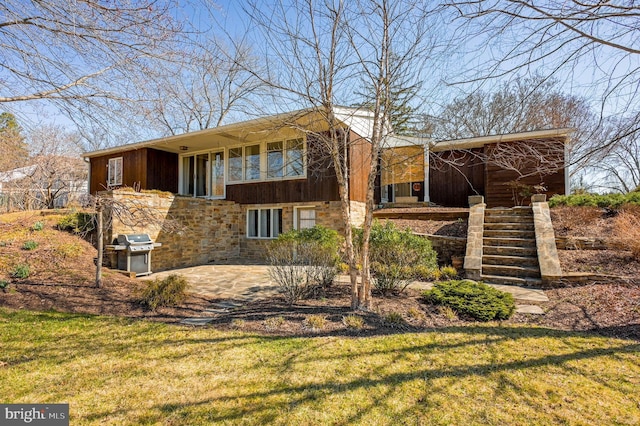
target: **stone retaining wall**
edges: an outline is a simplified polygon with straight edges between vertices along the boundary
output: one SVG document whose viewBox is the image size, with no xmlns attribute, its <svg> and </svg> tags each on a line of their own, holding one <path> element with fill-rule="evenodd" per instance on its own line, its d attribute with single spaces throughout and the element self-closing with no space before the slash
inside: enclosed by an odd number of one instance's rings
<svg viewBox="0 0 640 426">
<path fill-rule="evenodd" d="M 452 258 L 455 257 L 464 258 L 467 243 L 467 239 L 463 237 L 455 237 L 424 234 L 415 234 L 428 239 L 429 239 L 433 248 L 438 254 L 437 258 L 440 265 L 449 265 L 453 264 Z"/>
<path fill-rule="evenodd" d="M 118 234 L 148 233 L 154 241 L 163 244 L 152 251 L 152 270 L 157 271 L 203 264 L 222 259 L 237 258 L 240 254 L 239 233 L 242 214 L 241 206 L 235 202 L 220 200 L 209 200 L 198 198 L 151 193 L 138 193 L 127 191 L 113 191 L 109 194 L 118 202 L 140 212 L 137 216 L 140 220 L 135 223 L 125 223 L 115 215 L 111 230 L 106 236 L 110 244 Z M 172 231 L 163 230 L 162 224 L 169 218 L 176 228 Z"/>
</svg>

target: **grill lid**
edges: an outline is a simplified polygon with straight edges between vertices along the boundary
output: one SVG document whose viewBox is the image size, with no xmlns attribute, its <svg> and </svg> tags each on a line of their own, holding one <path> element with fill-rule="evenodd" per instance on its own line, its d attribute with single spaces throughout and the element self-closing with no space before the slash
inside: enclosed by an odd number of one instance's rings
<svg viewBox="0 0 640 426">
<path fill-rule="evenodd" d="M 152 244 L 152 241 L 149 234 L 119 234 L 117 238 L 119 244 L 133 245 Z"/>
</svg>

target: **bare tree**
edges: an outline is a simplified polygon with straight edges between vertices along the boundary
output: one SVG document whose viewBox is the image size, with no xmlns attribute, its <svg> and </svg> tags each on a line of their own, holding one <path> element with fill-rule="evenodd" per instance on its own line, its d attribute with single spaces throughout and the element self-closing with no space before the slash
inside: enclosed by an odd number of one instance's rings
<svg viewBox="0 0 640 426">
<path fill-rule="evenodd" d="M 581 1 L 560 1 L 534 2 L 522 0 L 454 0 L 448 3 L 461 20 L 469 40 L 477 50 L 477 57 L 481 65 L 476 72 L 464 74 L 458 81 L 480 82 L 493 78 L 502 78 L 509 75 L 528 73 L 533 69 L 544 73 L 545 77 L 554 76 L 572 91 L 579 91 L 599 106 L 600 120 L 613 115 L 618 122 L 628 118 L 636 122 L 636 126 L 627 126 L 619 132 L 629 135 L 640 130 L 637 124 L 639 115 L 637 82 L 640 77 L 638 38 L 640 31 L 638 20 L 640 13 L 640 5 L 635 2 Z M 597 144 L 583 147 L 574 157 L 574 161 L 593 161 L 598 159 L 599 153 L 606 152 L 622 139 L 614 132 L 608 132 L 612 139 L 599 139 Z M 600 128 L 599 136 L 604 134 Z"/>
<path fill-rule="evenodd" d="M 590 171 L 601 177 L 595 183 L 598 190 L 626 193 L 640 188 L 640 134 L 635 131 L 637 124 L 634 118 L 620 121 L 614 120 L 606 126 L 607 130 L 602 140 L 616 141 L 607 148 L 607 150 L 599 151 L 597 156 L 591 165 Z"/>
<path fill-rule="evenodd" d="M 3 53 L 3 59 L 0 63 L 3 77 L 0 81 L 0 103 L 6 103 L 41 99 L 76 100 L 108 96 L 121 97 L 113 91 L 120 85 L 108 84 L 119 80 L 135 66 L 144 66 L 144 59 L 160 52 L 159 48 L 182 30 L 181 26 L 172 16 L 177 5 L 170 1 L 128 0 L 119 2 L 50 0 L 42 1 L 26 1 L 7 0 L 0 7 L 0 43 Z"/>
<path fill-rule="evenodd" d="M 176 58 L 151 71 L 154 77 L 146 84 L 140 84 L 142 95 L 145 99 L 141 102 L 145 119 L 153 126 L 157 127 L 162 134 L 176 134 L 216 127 L 223 123 L 230 113 L 246 111 L 254 107 L 252 101 L 259 93 L 263 84 L 255 75 L 260 73 L 260 65 L 248 46 L 239 40 L 226 47 L 221 40 L 208 40 L 202 45 L 195 44 L 185 51 L 176 53 Z"/>
<path fill-rule="evenodd" d="M 346 254 L 350 272 L 352 308 L 370 309 L 371 305 L 371 282 L 369 270 L 368 249 L 374 198 L 374 185 L 381 151 L 389 132 L 389 125 L 394 113 L 393 105 L 398 105 L 394 97 L 401 93 L 393 88 L 413 86 L 419 81 L 420 61 L 427 59 L 426 51 L 432 47 L 423 2 L 370 1 L 366 0 L 352 2 L 332 1 L 318 3 L 311 0 L 299 0 L 290 2 L 276 2 L 271 9 L 257 2 L 245 9 L 251 25 L 259 28 L 266 43 L 264 53 L 268 66 L 265 75 L 258 76 L 275 91 L 277 103 L 297 104 L 312 109 L 322 120 L 319 130 L 297 125 L 300 130 L 306 132 L 309 144 L 325 158 L 329 157 L 338 182 L 346 241 Z M 370 152 L 365 165 L 353 165 L 349 160 L 349 152 L 354 143 L 363 143 L 351 139 L 341 105 L 366 104 L 370 106 L 371 128 L 367 136 Z M 363 237 L 364 243 L 361 253 L 362 281 L 357 280 L 358 269 L 351 228 L 350 176 L 357 172 L 366 177 L 366 208 Z M 369 97 L 353 102 L 355 93 L 368 93 Z M 296 127 L 296 121 L 285 124 Z"/>
<path fill-rule="evenodd" d="M 529 170 L 537 170 L 541 184 L 544 176 L 554 173 L 567 162 L 570 167 L 570 177 L 578 176 L 599 161 L 602 148 L 603 137 L 601 124 L 585 99 L 564 93 L 558 89 L 558 81 L 539 76 L 529 78 L 516 78 L 513 82 L 500 84 L 495 92 L 477 90 L 470 94 L 456 98 L 444 107 L 438 118 L 431 118 L 434 140 L 445 140 L 524 132 L 547 129 L 572 128 L 571 140 L 567 147 L 567 159 L 564 146 L 551 143 L 540 142 L 529 144 L 500 144 L 499 149 L 480 155 L 477 151 L 468 150 L 469 155 L 482 157 L 482 161 L 517 173 L 520 179 L 528 177 L 519 173 L 526 161 Z M 435 158 L 434 167 L 443 166 L 447 163 L 452 167 L 456 167 L 456 159 L 440 155 Z"/>
</svg>

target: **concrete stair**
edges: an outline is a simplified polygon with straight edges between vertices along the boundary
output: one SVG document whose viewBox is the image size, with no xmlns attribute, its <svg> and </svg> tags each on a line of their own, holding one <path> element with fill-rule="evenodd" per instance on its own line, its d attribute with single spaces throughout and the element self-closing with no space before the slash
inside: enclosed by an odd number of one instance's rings
<svg viewBox="0 0 640 426">
<path fill-rule="evenodd" d="M 502 208 L 485 210 L 483 237 L 482 268 L 481 279 L 486 283 L 506 285 L 538 286 L 542 283 L 537 254 L 533 215 L 532 209 L 527 207 L 517 207 L 512 209 Z"/>
</svg>

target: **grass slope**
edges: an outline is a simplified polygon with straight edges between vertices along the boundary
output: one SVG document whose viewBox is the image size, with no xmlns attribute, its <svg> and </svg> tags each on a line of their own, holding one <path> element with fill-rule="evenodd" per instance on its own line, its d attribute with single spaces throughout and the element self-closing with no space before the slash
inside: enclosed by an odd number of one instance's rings
<svg viewBox="0 0 640 426">
<path fill-rule="evenodd" d="M 356 338 L 344 337 L 273 337 L 105 317 L 46 312 L 42 313 L 0 309 L 0 393 L 4 403 L 70 402 L 72 424 L 165 424 L 169 425 L 228 424 L 634 424 L 640 423 L 640 343 L 532 327 L 500 327 L 493 325 L 447 328 L 433 332 Z"/>
</svg>

